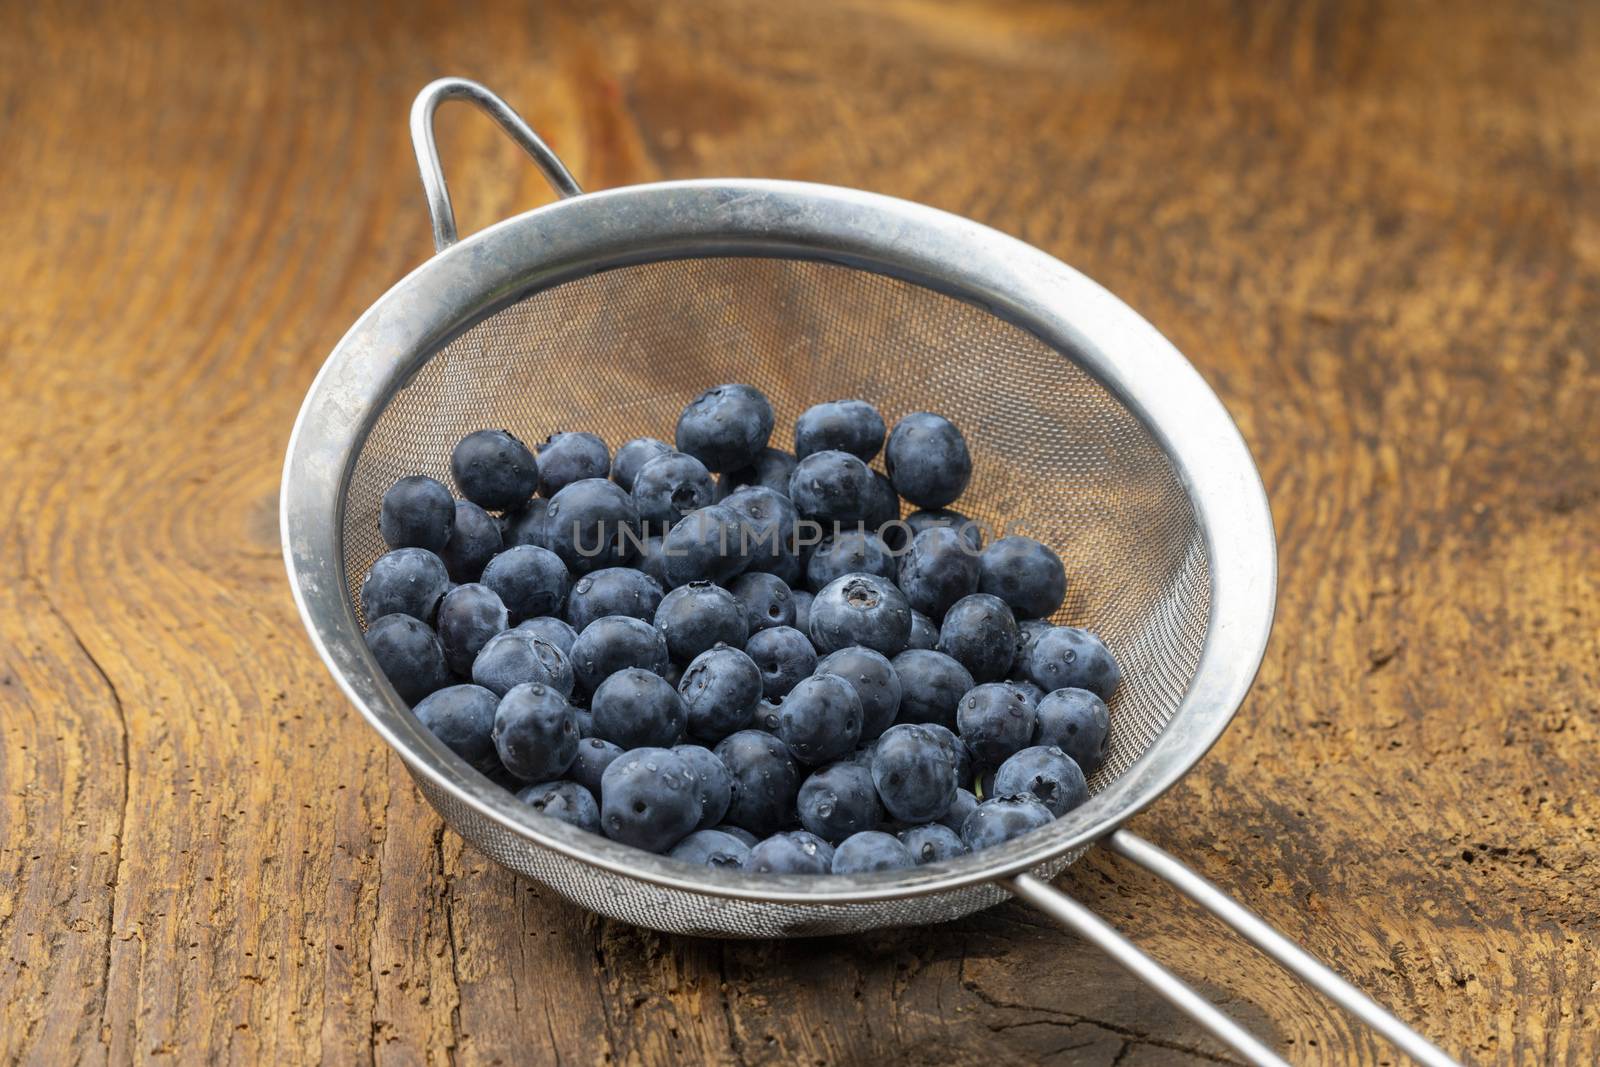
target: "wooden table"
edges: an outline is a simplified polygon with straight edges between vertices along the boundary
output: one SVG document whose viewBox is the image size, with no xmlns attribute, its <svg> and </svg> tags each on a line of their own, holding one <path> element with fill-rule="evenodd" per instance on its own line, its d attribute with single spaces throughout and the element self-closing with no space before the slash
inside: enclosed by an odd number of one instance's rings
<svg viewBox="0 0 1600 1067">
<path fill-rule="evenodd" d="M 803 943 L 725 943 L 664 937 L 597 920 L 499 869 L 442 829 L 394 758 L 348 708 L 302 634 L 282 572 L 275 513 L 281 456 L 300 398 L 327 351 L 361 310 L 432 247 L 404 124 L 411 95 L 440 73 L 476 75 L 525 111 L 589 188 L 680 176 L 757 175 L 840 182 L 925 201 L 1020 234 L 1105 282 L 1164 330 L 1222 393 L 1263 466 L 1282 541 L 1279 623 L 1253 696 L 1210 758 L 1136 824 L 1461 1056 L 1489 1062 L 1593 1064 L 1599 1057 L 1600 769 L 1600 14 L 1571 5 L 1202 4 L 746 3 L 353 6 L 325 0 L 280 6 L 11 5 L 0 19 L 0 172 L 7 226 L 0 262 L 0 489 L 7 518 L 0 555 L 0 1061 L 973 1063 L 1161 1064 L 1226 1060 L 1222 1050 L 1083 944 L 1016 904 L 947 926 Z M 1059 882 L 1217 997 L 1298 1063 L 1386 1063 L 1395 1056 L 1130 865 L 1096 853 Z M 549 199 L 539 177 L 488 122 L 451 110 L 442 134 L 464 232 Z"/>
</svg>

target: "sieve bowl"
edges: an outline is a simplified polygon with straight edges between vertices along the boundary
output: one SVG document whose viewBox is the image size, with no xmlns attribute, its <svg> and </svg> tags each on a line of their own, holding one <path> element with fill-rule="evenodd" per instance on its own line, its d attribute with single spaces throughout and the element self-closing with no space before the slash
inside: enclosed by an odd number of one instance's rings
<svg viewBox="0 0 1600 1067">
<path fill-rule="evenodd" d="M 1041 251 L 972 221 L 902 200 L 820 184 L 742 179 L 660 182 L 584 194 L 559 159 L 502 100 L 472 81 L 445 78 L 424 88 L 412 110 L 412 131 L 438 252 L 381 296 L 340 341 L 311 385 L 290 440 L 280 503 L 283 545 L 293 593 L 313 643 L 347 697 L 394 750 L 446 824 L 486 855 L 587 909 L 635 925 L 695 936 L 794 937 L 944 921 L 1020 896 L 1104 949 L 1252 1063 L 1284 1061 L 1109 926 L 1047 881 L 1096 842 L 1148 868 L 1423 1063 L 1454 1062 L 1382 1008 L 1169 855 L 1121 827 L 1203 757 L 1237 711 L 1261 661 L 1271 624 L 1277 572 L 1273 528 L 1261 479 L 1234 423 L 1199 374 L 1155 328 L 1102 287 Z M 1052 824 L 997 848 L 908 871 L 809 878 L 702 869 L 630 848 L 538 814 L 457 757 L 420 725 L 367 652 L 356 588 L 383 547 L 376 518 L 381 494 L 402 475 L 428 474 L 450 485 L 450 447 L 468 431 L 501 426 L 530 441 L 556 430 L 592 430 L 614 445 L 641 434 L 667 438 L 677 412 L 705 386 L 750 381 L 773 399 L 781 442 L 795 413 L 818 400 L 857 395 L 876 404 L 890 423 L 912 410 L 940 411 L 963 428 L 975 459 L 971 488 L 957 506 L 998 533 L 1025 533 L 1055 547 L 1066 563 L 1070 590 L 1055 622 L 1093 626 L 1123 663 L 1125 682 L 1112 701 L 1109 758 L 1090 780 L 1091 799 Z M 460 241 L 432 130 L 435 110 L 450 98 L 483 108 L 532 157 L 561 198 Z"/>
</svg>

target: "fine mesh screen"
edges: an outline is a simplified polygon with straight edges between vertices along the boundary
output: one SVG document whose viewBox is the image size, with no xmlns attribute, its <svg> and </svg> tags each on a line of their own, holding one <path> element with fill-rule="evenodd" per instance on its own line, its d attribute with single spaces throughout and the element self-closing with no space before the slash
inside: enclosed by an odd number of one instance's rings
<svg viewBox="0 0 1600 1067">
<path fill-rule="evenodd" d="M 701 389 L 726 382 L 749 382 L 769 395 L 778 417 L 772 444 L 791 448 L 793 421 L 808 406 L 821 400 L 859 397 L 876 404 L 891 427 L 905 413 L 928 409 L 952 419 L 967 436 L 975 465 L 969 489 L 955 507 L 992 528 L 989 536 L 1023 533 L 1054 547 L 1066 565 L 1069 592 L 1055 621 L 1090 627 L 1105 639 L 1124 667 L 1124 683 L 1112 702 L 1111 755 L 1089 785 L 1096 792 L 1133 762 L 1164 727 L 1190 684 L 1204 639 L 1210 590 L 1206 553 L 1190 502 L 1165 454 L 1137 418 L 1062 353 L 974 305 L 901 280 L 835 264 L 787 259 L 701 258 L 622 267 L 536 292 L 476 325 L 433 357 L 382 411 L 357 461 L 348 495 L 342 546 L 352 600 L 368 565 L 384 550 L 376 522 L 381 493 L 399 477 L 420 472 L 450 484 L 449 455 L 455 442 L 474 429 L 504 427 L 533 446 L 554 430 L 586 430 L 600 434 L 613 449 L 636 435 L 672 440 L 677 414 Z M 729 915 L 778 906 L 718 900 L 715 918 L 693 902 L 706 899 L 600 873 L 559 858 L 425 789 L 458 830 L 490 855 L 595 910 L 661 928 L 762 935 L 833 930 L 836 907 L 810 915 Z M 1001 890 L 982 887 L 882 905 L 882 915 L 855 915 L 850 928 L 952 917 L 1001 900 Z M 699 919 L 687 922 L 653 898 L 679 895 Z"/>
</svg>

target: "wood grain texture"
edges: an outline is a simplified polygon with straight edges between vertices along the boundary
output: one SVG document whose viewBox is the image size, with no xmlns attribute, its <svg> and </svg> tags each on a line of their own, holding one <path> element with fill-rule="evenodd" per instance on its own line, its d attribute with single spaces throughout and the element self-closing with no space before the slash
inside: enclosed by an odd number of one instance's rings
<svg viewBox="0 0 1600 1067">
<path fill-rule="evenodd" d="M 463 848 L 341 697 L 304 639 L 282 573 L 274 503 L 287 430 L 320 360 L 364 307 L 431 249 L 404 121 L 413 92 L 445 72 L 480 77 L 526 113 L 589 189 L 663 177 L 762 175 L 856 184 L 959 211 L 1043 246 L 1115 290 L 1166 332 L 1221 392 L 1263 466 L 1282 544 L 1279 622 L 1258 684 L 1232 729 L 1194 774 L 1135 823 L 1458 1054 L 1483 1062 L 1590 1064 L 1600 1060 L 1600 839 L 1600 12 L 1577 5 L 1299 3 L 1138 6 L 831 0 L 806 3 L 554 4 L 8 5 L 0 10 L 0 186 L 7 190 L 0 272 L 0 575 L 0 1062 L 669 1063 L 1159 1064 L 1227 1060 L 1224 1052 L 1084 945 L 1016 904 L 946 926 L 804 943 L 722 943 L 662 937 L 591 918 Z M 1096 853 L 1059 882 L 1264 1032 L 1295 1062 L 1385 1064 L 1395 1056 L 1130 865 Z M 450 109 L 441 136 L 463 233 L 549 198 L 538 176 L 483 118 Z"/>
</svg>

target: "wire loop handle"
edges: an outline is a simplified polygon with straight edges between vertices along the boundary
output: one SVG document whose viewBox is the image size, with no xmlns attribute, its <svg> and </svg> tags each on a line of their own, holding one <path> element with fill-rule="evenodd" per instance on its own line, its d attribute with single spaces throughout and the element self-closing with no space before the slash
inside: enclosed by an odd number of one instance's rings
<svg viewBox="0 0 1600 1067">
<path fill-rule="evenodd" d="M 436 80 L 424 87 L 414 101 L 410 116 L 412 141 L 431 216 L 436 251 L 441 252 L 459 241 L 453 208 L 439 156 L 434 131 L 434 115 L 440 103 L 454 99 L 469 101 L 486 113 L 532 158 L 556 193 L 563 198 L 580 195 L 583 191 L 560 159 L 548 146 L 504 100 L 480 84 L 463 78 L 450 77 Z"/>
</svg>

